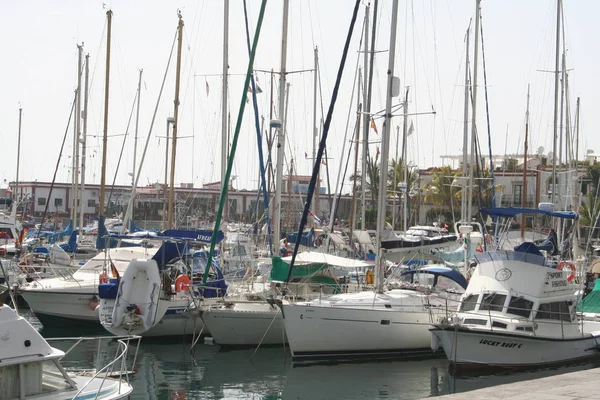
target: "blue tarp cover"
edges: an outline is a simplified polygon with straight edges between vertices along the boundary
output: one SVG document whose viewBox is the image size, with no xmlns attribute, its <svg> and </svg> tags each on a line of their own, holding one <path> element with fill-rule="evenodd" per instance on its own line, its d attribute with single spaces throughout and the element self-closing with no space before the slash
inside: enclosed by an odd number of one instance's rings
<svg viewBox="0 0 600 400">
<path fill-rule="evenodd" d="M 520 214 L 535 214 L 546 215 L 560 218 L 571 219 L 578 219 L 578 213 L 571 211 L 548 211 L 532 208 L 504 207 L 500 207 L 498 208 L 482 208 L 480 211 L 491 216 L 508 217 L 513 217 Z"/>
</svg>

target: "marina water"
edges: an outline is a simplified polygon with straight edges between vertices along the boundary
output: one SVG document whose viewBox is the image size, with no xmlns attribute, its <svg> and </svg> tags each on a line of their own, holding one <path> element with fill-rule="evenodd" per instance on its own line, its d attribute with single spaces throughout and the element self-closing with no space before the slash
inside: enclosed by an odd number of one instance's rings
<svg viewBox="0 0 600 400">
<path fill-rule="evenodd" d="M 415 361 L 372 362 L 292 366 L 289 350 L 279 347 L 248 349 L 224 350 L 217 345 L 199 344 L 191 350 L 191 337 L 168 339 L 143 339 L 139 352 L 132 381 L 134 389 L 131 400 L 247 399 L 418 399 L 471 390 L 518 381 L 540 378 L 600 366 L 592 364 L 531 372 L 480 377 L 456 378 L 448 373 L 448 364 L 445 358 Z M 105 334 L 101 330 L 45 329 L 28 309 L 19 310 L 46 337 L 61 337 Z M 94 346 L 82 346 L 78 353 L 72 355 L 69 361 L 64 363 L 66 367 L 93 368 L 95 359 L 100 356 Z"/>
</svg>

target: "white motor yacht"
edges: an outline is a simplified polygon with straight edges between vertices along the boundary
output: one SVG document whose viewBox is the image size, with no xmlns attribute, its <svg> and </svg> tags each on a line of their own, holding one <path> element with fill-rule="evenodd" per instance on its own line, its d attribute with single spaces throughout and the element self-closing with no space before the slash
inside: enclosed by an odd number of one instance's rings
<svg viewBox="0 0 600 400">
<path fill-rule="evenodd" d="M 458 312 L 432 327 L 432 348 L 443 347 L 454 374 L 490 371 L 540 368 L 587 361 L 600 357 L 600 323 L 590 321 L 578 321 L 576 314 L 577 305 L 581 295 L 581 285 L 576 283 L 573 263 L 541 253 L 537 246 L 530 242 L 524 242 L 513 250 L 492 251 L 474 254 L 478 264 L 462 297 Z M 556 212 L 533 209 L 489 209 L 484 211 L 489 215 L 512 217 L 521 213 L 540 214 L 567 219 L 578 218 L 575 212 Z"/>
<path fill-rule="evenodd" d="M 101 369 L 93 371 L 66 371 L 61 362 L 66 353 L 50 345 L 27 320 L 17 314 L 10 307 L 0 304 L 0 328 L 2 344 L 0 348 L 0 399 L 26 400 L 30 399 L 43 400 L 84 399 L 113 400 L 121 399 L 130 395 L 133 389 L 128 380 L 127 372 L 122 370 L 127 358 L 128 340 L 120 340 L 118 344 L 119 348 L 115 358 Z M 78 343 L 84 340 L 79 338 Z"/>
<path fill-rule="evenodd" d="M 74 273 L 53 278 L 39 280 L 23 284 L 19 288 L 19 292 L 44 326 L 62 324 L 69 322 L 74 324 L 91 323 L 100 325 L 96 308 L 99 304 L 98 287 L 101 279 L 108 281 L 115 271 L 122 275 L 132 259 L 151 258 L 156 252 L 157 248 L 137 247 L 125 247 L 108 249 L 92 258 Z M 111 271 L 110 276 L 106 276 L 107 271 Z"/>
</svg>

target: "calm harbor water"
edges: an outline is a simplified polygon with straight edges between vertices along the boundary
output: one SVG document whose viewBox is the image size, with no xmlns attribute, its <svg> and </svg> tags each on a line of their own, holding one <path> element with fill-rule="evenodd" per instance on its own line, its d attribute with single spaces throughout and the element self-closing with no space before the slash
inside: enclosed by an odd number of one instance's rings
<svg viewBox="0 0 600 400">
<path fill-rule="evenodd" d="M 140 348 L 132 381 L 134 388 L 132 400 L 248 399 L 417 399 L 470 390 L 517 381 L 533 379 L 590 368 L 595 365 L 576 366 L 550 370 L 473 378 L 456 378 L 448 374 L 448 365 L 446 359 L 400 362 L 374 362 L 350 364 L 293 366 L 288 350 L 281 348 L 261 348 L 254 354 L 254 349 L 224 350 L 217 345 L 199 344 L 192 350 L 190 337 L 180 339 L 154 340 L 143 339 Z M 98 356 L 97 348 L 91 344 L 80 349 L 65 362 L 67 367 L 91 368 Z M 49 330 L 42 327 L 37 319 L 29 310 L 20 310 L 22 314 L 47 337 L 94 335 L 104 334 L 101 330 L 75 332 L 71 329 Z M 106 351 L 105 357 L 115 354 Z"/>
</svg>

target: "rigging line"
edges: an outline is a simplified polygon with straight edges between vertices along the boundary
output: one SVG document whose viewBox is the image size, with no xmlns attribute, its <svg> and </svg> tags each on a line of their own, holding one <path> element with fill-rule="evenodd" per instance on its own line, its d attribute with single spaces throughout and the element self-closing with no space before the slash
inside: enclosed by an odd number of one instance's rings
<svg viewBox="0 0 600 400">
<path fill-rule="evenodd" d="M 320 142 L 312 174 L 307 193 L 307 199 L 301 219 L 297 237 L 301 237 L 306 224 L 316 184 L 317 177 L 319 172 L 321 162 L 326 144 L 334 109 L 336 102 L 343 73 L 350 44 L 358 12 L 360 0 L 356 0 L 350 25 L 343 51 L 330 104 L 324 126 L 324 130 Z M 300 240 L 296 240 L 286 280 L 287 283 L 291 276 L 294 264 L 299 248 Z"/>
<path fill-rule="evenodd" d="M 107 204 L 109 205 L 111 200 L 114 189 L 117 176 L 119 171 L 120 165 L 122 159 L 123 153 L 126 143 L 132 118 L 135 110 L 136 102 L 138 97 L 137 90 L 132 105 L 125 133 L 123 139 L 121 149 L 116 167 L 113 177 L 113 181 L 110 189 Z"/>
<path fill-rule="evenodd" d="M 168 60 L 163 79 L 160 89 L 152 118 L 150 125 L 149 130 L 141 157 L 139 166 L 138 166 L 132 193 L 129 204 L 128 203 L 128 208 L 132 207 L 135 195 L 135 189 L 138 184 L 148 147 L 153 129 L 160 102 L 167 77 L 170 64 L 172 59 L 173 53 L 177 39 L 179 29 L 177 27 L 174 37 Z"/>
<path fill-rule="evenodd" d="M 352 154 L 353 147 L 351 144 L 348 149 L 348 154 L 346 158 L 346 162 L 342 178 L 341 186 L 342 186 L 346 176 L 349 164 L 350 159 Z M 339 207 L 336 207 L 333 211 L 332 216 L 331 214 L 330 220 L 331 232 L 333 232 L 333 228 L 336 217 Z M 354 143 L 354 140 L 357 134 L 357 131 L 360 125 L 356 124 L 353 130 L 353 133 L 351 139 L 351 143 Z M 342 194 L 342 189 L 337 194 L 336 204 L 339 204 Z M 353 230 L 351 226 L 351 232 Z M 352 241 L 352 237 L 349 239 Z"/>
<path fill-rule="evenodd" d="M 357 54 L 357 61 L 354 75 L 350 101 L 350 105 L 346 119 L 346 125 L 344 131 L 344 139 L 341 151 L 341 154 L 344 154 L 347 141 L 347 135 L 349 131 L 350 123 L 353 118 L 351 118 L 352 112 L 354 108 L 354 96 L 357 91 L 356 89 L 360 58 L 361 56 L 359 51 Z M 339 190 L 341 194 L 343 187 L 343 179 L 340 179 L 342 171 L 342 169 L 340 168 L 337 175 L 336 182 L 334 188 L 335 194 Z M 337 203 L 334 196 L 333 202 L 330 206 L 330 211 L 333 215 L 335 212 L 334 207 Z M 332 195 L 331 190 L 329 190 L 330 200 Z M 363 33 L 361 37 L 361 43 L 364 35 L 364 28 Z M 331 230 L 333 230 L 333 225 L 331 225 Z M 361 44 L 359 44 L 359 48 L 361 48 Z M 361 94 L 357 93 L 357 97 Z M 342 161 L 340 159 L 340 166 Z M 358 91 L 360 93 L 360 87 Z M 322 104 L 322 98 L 321 100 L 321 106 Z M 366 24 L 366 18 L 365 21 Z"/>
<path fill-rule="evenodd" d="M 490 120 L 489 103 L 488 96 L 487 73 L 485 54 L 484 38 L 483 33 L 483 23 L 481 15 L 480 18 L 480 30 L 481 36 L 482 58 L 483 69 L 484 87 L 485 100 L 486 108 L 487 130 L 488 136 L 488 149 L 490 160 L 491 185 L 492 203 L 491 207 L 496 208 L 495 187 L 495 180 L 494 167 L 492 155 L 492 141 Z M 496 222 L 498 218 L 494 218 L 494 222 Z"/>
<path fill-rule="evenodd" d="M 266 179 L 262 147 L 263 145 L 262 140 L 261 129 L 259 119 L 259 113 L 256 92 L 256 86 L 253 74 L 251 78 L 252 95 L 252 99 L 254 111 L 254 120 L 256 129 L 259 158 L 259 164 L 261 179 L 262 182 L 259 182 L 259 192 L 262 187 L 264 208 L 267 217 L 266 218 L 268 242 L 269 246 L 269 253 L 271 257 L 273 256 L 272 245 L 272 240 L 269 213 L 269 202 L 266 184 Z M 246 35 L 247 44 L 249 56 L 251 56 L 251 48 L 249 26 L 248 19 L 247 4 L 246 0 L 243 0 Z"/>
<path fill-rule="evenodd" d="M 71 122 L 74 112 L 76 101 L 77 93 L 75 93 L 72 105 L 67 124 L 63 138 L 59 154 L 56 164 L 52 181 L 50 187 L 46 203 L 42 217 L 39 227 L 37 231 L 36 238 L 39 239 L 40 234 L 46 218 L 54 185 L 56 180 L 57 172 L 59 168 L 63 150 L 65 145 L 66 139 L 68 135 Z"/>
<path fill-rule="evenodd" d="M 227 166 L 224 183 L 221 190 L 221 194 L 213 232 L 219 229 L 229 185 L 229 181 L 234 160 L 246 102 L 246 95 L 252 73 L 256 53 L 265 11 L 267 0 L 262 0 L 257 25 L 249 58 L 244 86 L 242 88 L 242 93 L 239 110 L 237 117 L 236 125 Z M 213 255 L 215 248 L 217 235 L 213 234 L 211 240 L 209 253 L 202 281 L 205 286 L 208 275 L 209 269 L 212 265 Z"/>
</svg>

